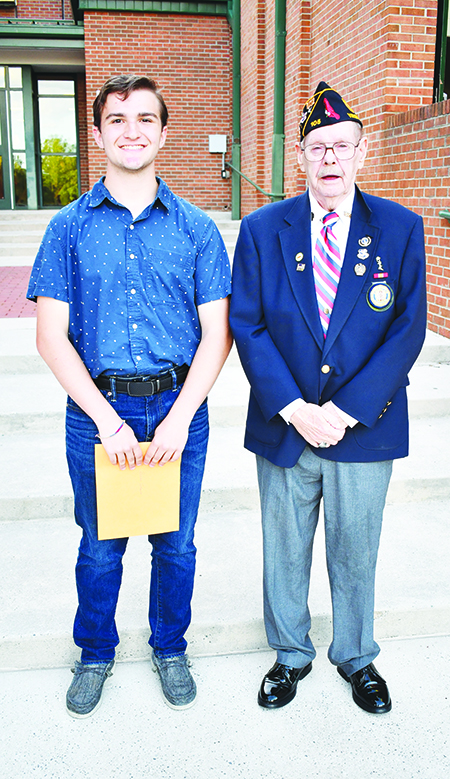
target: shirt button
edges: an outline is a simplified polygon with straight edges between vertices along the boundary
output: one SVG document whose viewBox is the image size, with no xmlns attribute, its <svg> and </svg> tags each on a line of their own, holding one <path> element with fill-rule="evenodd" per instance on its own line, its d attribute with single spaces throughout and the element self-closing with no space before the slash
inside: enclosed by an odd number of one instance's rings
<svg viewBox="0 0 450 779">
<path fill-rule="evenodd" d="M 132 223 L 130 226 L 130 230 L 134 230 L 134 226 Z"/>
<path fill-rule="evenodd" d="M 130 289 L 132 290 L 130 291 L 132 295 L 136 294 L 136 290 L 133 288 L 134 289 Z"/>
<path fill-rule="evenodd" d="M 321 371 L 323 374 L 327 374 L 330 372 L 331 368 L 329 365 L 325 364 L 321 367 Z"/>
<path fill-rule="evenodd" d="M 128 256 L 130 256 L 130 259 L 134 259 L 135 257 L 136 256 L 132 253 Z"/>
<path fill-rule="evenodd" d="M 136 330 L 138 326 L 136 325 L 138 324 L 133 324 L 132 327 L 135 331 Z"/>
<path fill-rule="evenodd" d="M 136 361 L 140 361 L 142 359 L 141 356 L 137 355 L 136 359 L 138 360 Z"/>
</svg>

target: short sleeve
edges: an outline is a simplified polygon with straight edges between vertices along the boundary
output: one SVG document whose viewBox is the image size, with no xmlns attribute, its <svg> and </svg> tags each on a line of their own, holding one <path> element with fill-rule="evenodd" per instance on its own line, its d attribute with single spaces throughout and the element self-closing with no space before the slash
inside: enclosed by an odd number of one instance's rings
<svg viewBox="0 0 450 779">
<path fill-rule="evenodd" d="M 198 305 L 227 297 L 231 292 L 231 274 L 230 265 L 226 248 L 219 230 L 213 221 L 209 220 L 202 235 L 196 260 L 195 281 L 195 301 Z"/>
<path fill-rule="evenodd" d="M 33 266 L 27 293 L 27 298 L 35 302 L 38 296 L 54 298 L 68 303 L 67 263 L 66 252 L 66 244 L 55 217 L 50 223 L 45 233 Z"/>
</svg>

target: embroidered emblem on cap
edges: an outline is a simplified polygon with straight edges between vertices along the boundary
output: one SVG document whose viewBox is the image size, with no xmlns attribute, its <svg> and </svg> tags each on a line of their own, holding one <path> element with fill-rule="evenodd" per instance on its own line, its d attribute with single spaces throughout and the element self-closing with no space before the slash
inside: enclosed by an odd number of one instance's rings
<svg viewBox="0 0 450 779">
<path fill-rule="evenodd" d="M 341 118 L 339 114 L 335 111 L 334 110 L 331 105 L 327 98 L 324 98 L 324 104 L 325 114 L 329 117 L 338 120 Z"/>
</svg>

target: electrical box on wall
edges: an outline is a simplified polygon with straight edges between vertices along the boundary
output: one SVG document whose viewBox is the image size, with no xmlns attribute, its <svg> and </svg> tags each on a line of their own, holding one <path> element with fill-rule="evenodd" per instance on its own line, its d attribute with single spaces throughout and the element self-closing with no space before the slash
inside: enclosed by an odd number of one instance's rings
<svg viewBox="0 0 450 779">
<path fill-rule="evenodd" d="M 218 153 L 225 154 L 227 150 L 227 135 L 209 135 L 209 153 Z"/>
</svg>

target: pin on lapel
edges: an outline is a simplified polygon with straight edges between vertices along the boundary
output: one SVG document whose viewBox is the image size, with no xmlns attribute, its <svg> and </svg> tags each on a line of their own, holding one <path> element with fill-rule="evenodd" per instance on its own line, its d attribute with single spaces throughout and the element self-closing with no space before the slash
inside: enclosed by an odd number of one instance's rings
<svg viewBox="0 0 450 779">
<path fill-rule="evenodd" d="M 358 259 L 363 260 L 364 260 L 368 259 L 369 255 L 369 253 L 367 249 L 366 248 L 362 248 L 358 250 L 357 255 Z"/>
<path fill-rule="evenodd" d="M 295 260 L 297 263 L 296 271 L 304 271 L 305 267 L 305 263 L 301 263 L 301 259 L 302 261 L 304 256 L 302 252 L 298 252 L 295 257 Z"/>
<path fill-rule="evenodd" d="M 362 263 L 357 263 L 354 267 L 354 271 L 357 276 L 362 276 L 365 274 L 366 270 L 366 266 Z"/>
<path fill-rule="evenodd" d="M 365 247 L 369 246 L 372 240 L 373 239 L 369 236 L 365 236 L 361 238 L 360 238 L 358 242 L 361 247 Z"/>
</svg>

